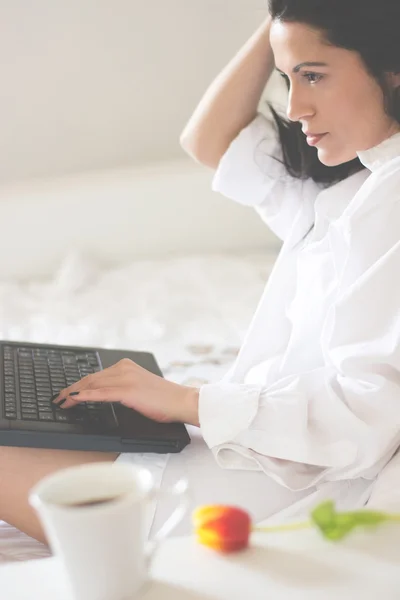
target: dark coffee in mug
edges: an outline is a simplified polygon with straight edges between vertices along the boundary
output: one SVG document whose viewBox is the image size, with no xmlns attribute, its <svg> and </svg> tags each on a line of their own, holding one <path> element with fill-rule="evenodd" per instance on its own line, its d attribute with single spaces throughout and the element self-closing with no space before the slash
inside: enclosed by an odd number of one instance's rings
<svg viewBox="0 0 400 600">
<path fill-rule="evenodd" d="M 111 502 L 117 499 L 118 499 L 119 496 L 114 496 L 114 497 L 98 499 L 94 499 L 83 501 L 71 502 L 66 504 L 67 506 L 74 507 L 87 507 L 100 505 Z"/>
</svg>

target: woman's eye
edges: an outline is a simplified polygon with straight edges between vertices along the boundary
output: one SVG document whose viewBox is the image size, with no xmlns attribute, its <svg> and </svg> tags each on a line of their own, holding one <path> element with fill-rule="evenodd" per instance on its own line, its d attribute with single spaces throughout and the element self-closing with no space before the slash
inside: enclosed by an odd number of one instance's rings
<svg viewBox="0 0 400 600">
<path fill-rule="evenodd" d="M 307 79 L 308 82 L 314 84 L 319 82 L 323 77 L 323 75 L 315 73 L 303 73 L 303 75 L 302 76 Z"/>
</svg>

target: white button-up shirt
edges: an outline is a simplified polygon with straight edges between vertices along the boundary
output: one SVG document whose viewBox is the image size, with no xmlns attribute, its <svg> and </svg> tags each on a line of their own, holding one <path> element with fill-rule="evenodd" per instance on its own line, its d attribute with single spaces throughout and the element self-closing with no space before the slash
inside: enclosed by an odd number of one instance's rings
<svg viewBox="0 0 400 600">
<path fill-rule="evenodd" d="M 244 205 L 253 206 L 267 224 L 284 242 L 234 366 L 221 381 L 200 387 L 199 416 L 202 433 L 221 468 L 261 470 L 291 490 L 304 490 L 326 482 L 344 482 L 361 478 L 373 480 L 400 445 L 400 133 L 371 149 L 357 153 L 365 169 L 328 188 L 309 180 L 303 181 L 290 177 L 278 158 L 282 157 L 278 134 L 272 121 L 260 114 L 234 140 L 221 160 L 213 180 L 213 189 Z"/>
</svg>

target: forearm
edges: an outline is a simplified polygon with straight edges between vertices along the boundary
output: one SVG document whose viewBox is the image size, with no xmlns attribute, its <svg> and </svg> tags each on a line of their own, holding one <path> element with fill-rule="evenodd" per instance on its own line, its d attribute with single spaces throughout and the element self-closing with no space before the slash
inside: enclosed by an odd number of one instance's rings
<svg viewBox="0 0 400 600">
<path fill-rule="evenodd" d="M 212 167 L 216 166 L 231 142 L 243 128 L 247 126 L 256 115 L 261 96 L 270 77 L 274 66 L 273 55 L 269 40 L 271 20 L 269 15 L 268 17 L 216 78 L 207 90 L 186 126 L 180 138 L 182 147 L 190 154 Z"/>
</svg>

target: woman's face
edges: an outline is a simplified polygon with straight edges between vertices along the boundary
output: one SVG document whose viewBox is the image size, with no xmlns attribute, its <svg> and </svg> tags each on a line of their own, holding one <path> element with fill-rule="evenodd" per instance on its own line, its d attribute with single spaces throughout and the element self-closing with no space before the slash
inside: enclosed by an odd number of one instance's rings
<svg viewBox="0 0 400 600">
<path fill-rule="evenodd" d="M 383 93 L 378 83 L 368 72 L 358 53 L 324 43 L 320 32 L 301 23 L 285 23 L 274 21 L 271 28 L 270 39 L 277 69 L 286 75 L 290 83 L 287 113 L 289 120 L 301 122 L 303 132 L 311 134 L 326 134 L 320 139 L 308 139 L 309 144 L 317 147 L 319 161 L 328 166 L 335 166 L 349 161 L 357 157 L 356 152 L 370 149 L 400 130 L 400 125 L 385 113 Z M 400 75 L 392 75 L 390 81 L 393 86 L 400 86 Z M 323 63 L 319 65 L 299 66 L 304 62 Z"/>
</svg>

